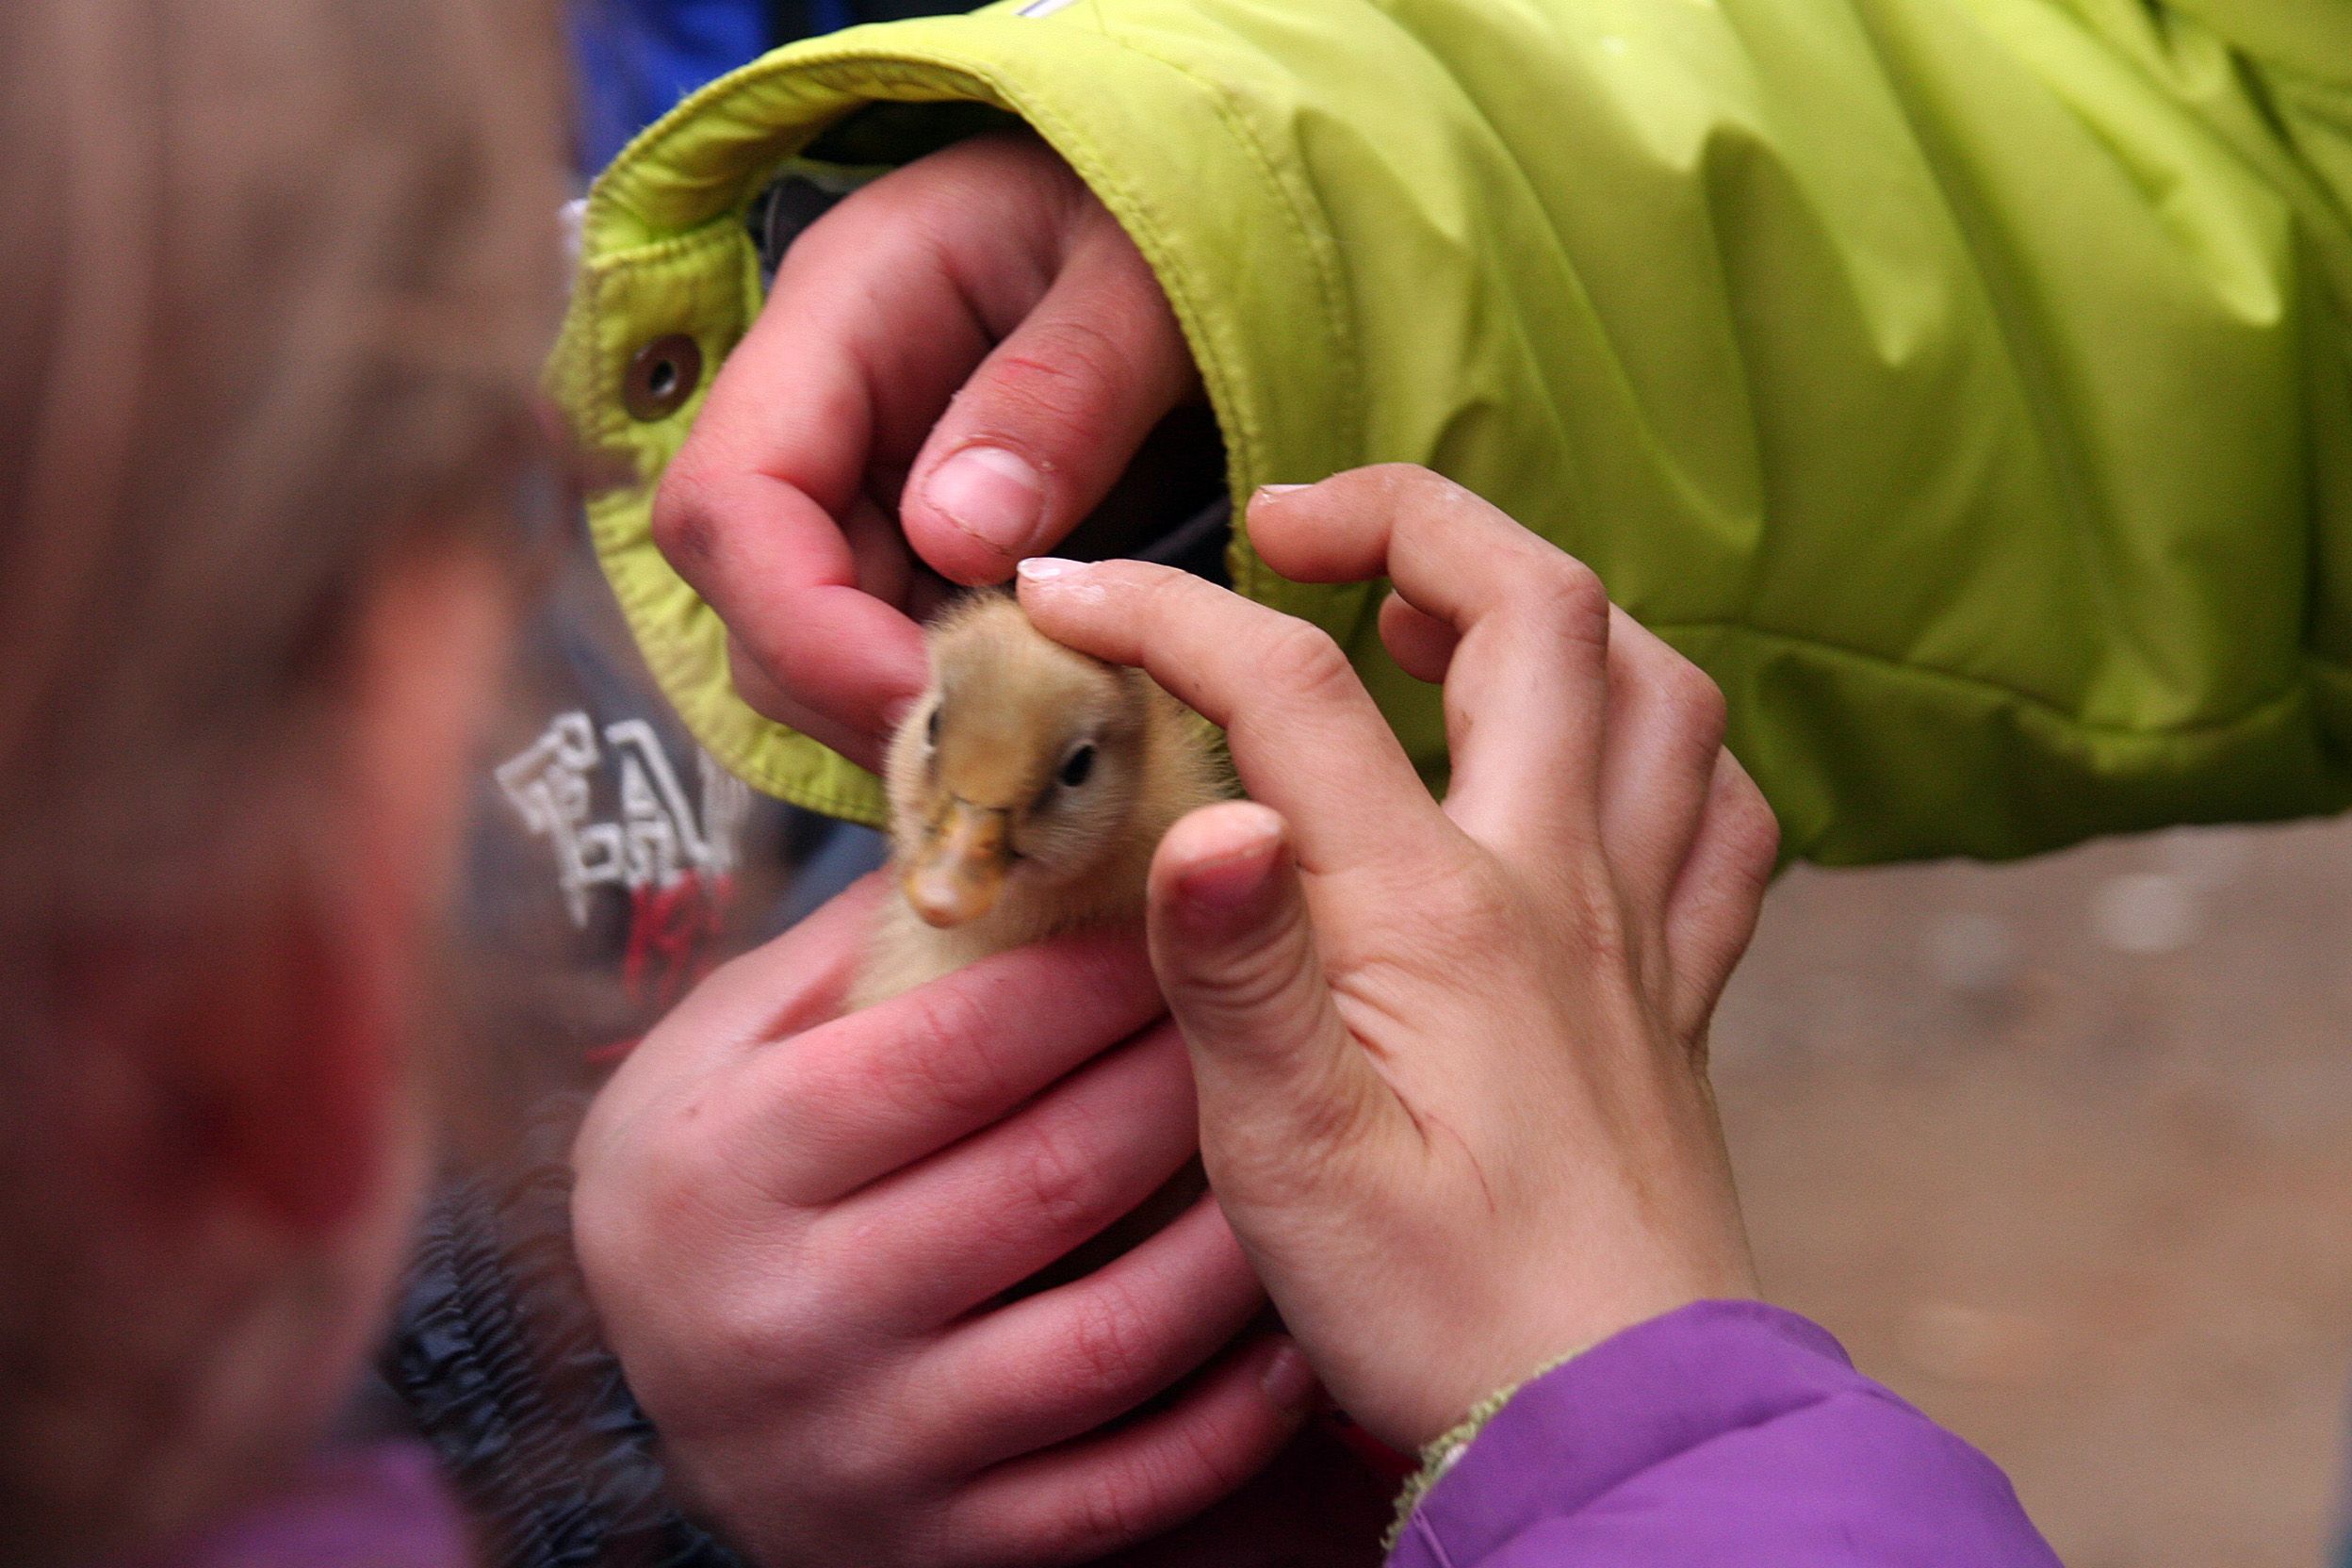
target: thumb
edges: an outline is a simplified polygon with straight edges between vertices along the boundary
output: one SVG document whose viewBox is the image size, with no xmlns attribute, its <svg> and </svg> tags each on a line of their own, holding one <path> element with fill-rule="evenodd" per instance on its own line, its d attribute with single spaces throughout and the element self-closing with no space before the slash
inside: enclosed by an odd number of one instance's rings
<svg viewBox="0 0 2352 1568">
<path fill-rule="evenodd" d="M 929 565 L 953 581 L 971 584 L 1003 581 L 1020 559 L 1052 549 L 1102 501 L 1157 423 L 1200 385 L 1176 318 L 1147 263 L 1108 214 L 1096 204 L 1066 254 L 1064 266 L 1035 307 L 981 363 L 938 421 L 912 467 L 899 511 L 907 540 Z"/>
<path fill-rule="evenodd" d="M 1392 1098 L 1349 1035 L 1333 1005 L 1283 818 L 1262 804 L 1230 801 L 1195 811 L 1169 829 L 1153 858 L 1150 883 L 1149 938 L 1152 959 L 1171 1011 L 1192 1052 L 1205 1159 L 1222 1198 L 1249 1202 L 1253 1193 L 1230 1189 L 1269 1178 L 1293 1192 L 1324 1165 L 1333 1147 L 1369 1134 Z"/>
</svg>

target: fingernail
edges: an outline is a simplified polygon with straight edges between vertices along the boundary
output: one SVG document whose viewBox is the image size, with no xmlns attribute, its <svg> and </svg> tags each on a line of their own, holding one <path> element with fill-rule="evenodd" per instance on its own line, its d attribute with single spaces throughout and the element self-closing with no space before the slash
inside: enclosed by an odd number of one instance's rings
<svg viewBox="0 0 2352 1568">
<path fill-rule="evenodd" d="M 1315 1373 L 1293 1341 L 1280 1339 L 1260 1374 L 1261 1386 L 1270 1402 L 1278 1409 L 1291 1411 L 1306 1408 L 1316 1399 L 1318 1387 Z"/>
<path fill-rule="evenodd" d="M 1229 844 L 1216 855 L 1196 862 L 1179 874 L 1178 885 L 1183 900 L 1193 907 L 1223 913 L 1243 906 L 1263 890 L 1274 864 L 1282 837 L 1279 820 L 1269 812 L 1254 823 L 1236 828 Z"/>
<path fill-rule="evenodd" d="M 1082 570 L 1084 564 L 1067 559 L 1039 556 L 1023 559 L 1017 564 L 1016 569 L 1019 576 L 1030 581 L 1049 581 Z"/>
<path fill-rule="evenodd" d="M 1255 495 L 1267 498 L 1280 498 L 1313 486 L 1305 483 L 1271 483 L 1259 486 Z"/>
<path fill-rule="evenodd" d="M 1035 466 L 1017 454 L 999 447 L 970 446 L 955 453 L 931 475 L 924 487 L 924 497 L 957 527 L 1000 553 L 1016 557 L 1031 544 L 1041 520 L 1045 498 L 1042 479 Z"/>
</svg>

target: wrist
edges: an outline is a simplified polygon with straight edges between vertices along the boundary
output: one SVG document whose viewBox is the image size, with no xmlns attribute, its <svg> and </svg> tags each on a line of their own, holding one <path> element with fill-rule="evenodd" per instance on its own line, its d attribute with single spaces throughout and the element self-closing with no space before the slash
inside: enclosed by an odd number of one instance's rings
<svg viewBox="0 0 2352 1568">
<path fill-rule="evenodd" d="M 1396 1501 L 1395 1514 L 1383 1542 L 1383 1552 L 1393 1549 L 1405 1526 L 1428 1491 L 1459 1462 L 1487 1424 L 1508 1405 L 1522 1388 L 1568 1363 L 1598 1342 L 1594 1339 L 1548 1360 L 1472 1404 L 1460 1421 L 1418 1448 L 1419 1467 L 1406 1481 Z"/>
</svg>

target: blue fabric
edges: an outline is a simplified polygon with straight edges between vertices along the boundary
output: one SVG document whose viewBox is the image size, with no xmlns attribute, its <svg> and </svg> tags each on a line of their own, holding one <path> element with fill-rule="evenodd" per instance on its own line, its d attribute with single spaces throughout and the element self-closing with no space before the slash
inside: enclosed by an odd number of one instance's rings
<svg viewBox="0 0 2352 1568">
<path fill-rule="evenodd" d="M 700 86 L 759 56 L 778 41 L 769 0 L 573 0 L 569 30 L 578 76 L 577 154 L 583 173 L 602 169 L 636 133 Z M 818 0 L 808 8 L 815 31 L 832 30 L 852 21 L 848 0 Z"/>
<path fill-rule="evenodd" d="M 707 82 L 784 43 L 861 24 L 966 9 L 974 0 L 569 0 L 569 29 L 578 82 L 577 155 L 583 176 L 600 171 L 636 133 Z"/>
</svg>

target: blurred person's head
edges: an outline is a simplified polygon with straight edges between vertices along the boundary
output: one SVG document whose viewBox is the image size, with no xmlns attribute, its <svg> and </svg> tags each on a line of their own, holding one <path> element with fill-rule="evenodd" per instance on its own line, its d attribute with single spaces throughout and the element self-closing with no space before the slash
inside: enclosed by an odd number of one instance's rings
<svg viewBox="0 0 2352 1568">
<path fill-rule="evenodd" d="M 542 8 L 514 0 L 11 0 L 0 8 L 0 1559 L 21 1562 L 104 1550 L 188 1527 L 317 1437 L 369 1345 L 423 1173 L 430 1084 L 419 1007 L 476 713 L 497 674 L 507 606 L 503 552 L 531 384 L 556 306 L 554 32 Z"/>
</svg>

